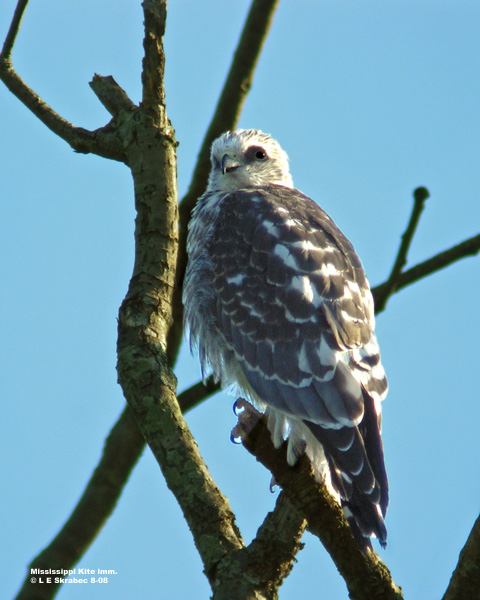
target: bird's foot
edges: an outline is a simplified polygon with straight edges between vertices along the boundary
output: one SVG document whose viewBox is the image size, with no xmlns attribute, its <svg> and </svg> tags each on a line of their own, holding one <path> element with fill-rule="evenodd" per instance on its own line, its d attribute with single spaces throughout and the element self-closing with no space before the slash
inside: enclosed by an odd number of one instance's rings
<svg viewBox="0 0 480 600">
<path fill-rule="evenodd" d="M 263 415 L 258 411 L 248 402 L 243 398 L 238 398 L 233 405 L 234 414 L 238 417 L 238 422 L 231 432 L 231 440 L 235 443 L 242 443 L 248 436 Z"/>
</svg>

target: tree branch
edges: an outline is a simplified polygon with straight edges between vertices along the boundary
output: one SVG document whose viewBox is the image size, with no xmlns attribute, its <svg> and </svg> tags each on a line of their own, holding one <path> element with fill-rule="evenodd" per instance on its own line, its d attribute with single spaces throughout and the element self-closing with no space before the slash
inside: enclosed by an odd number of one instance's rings
<svg viewBox="0 0 480 600">
<path fill-rule="evenodd" d="M 185 413 L 216 393 L 221 389 L 219 383 L 216 382 L 212 374 L 205 382 L 199 381 L 182 392 L 178 397 L 178 401 L 182 411 L 185 415 Z"/>
<path fill-rule="evenodd" d="M 142 77 L 143 92 L 142 97 L 142 105 L 145 111 L 156 114 L 159 106 L 164 106 L 165 102 L 164 79 L 165 58 L 163 46 L 163 37 L 165 33 L 167 6 L 166 0 L 144 0 L 142 4 L 144 15 L 144 21 L 145 33 L 143 42 L 144 50 Z"/>
<path fill-rule="evenodd" d="M 145 448 L 145 441 L 132 415 L 130 408 L 126 406 L 124 410 L 106 438 L 101 457 L 77 504 L 61 529 L 49 545 L 29 563 L 26 577 L 15 600 L 51 600 L 55 595 L 59 586 L 53 584 L 41 586 L 41 596 L 39 596 L 39 586 L 30 584 L 30 569 L 62 568 L 69 569 L 75 566 L 96 538 L 112 513 L 120 497 L 133 469 Z M 201 388 L 206 396 L 215 393 L 218 387 L 210 377 L 205 386 L 200 382 L 182 392 L 178 397 L 178 402 L 184 413 L 198 404 Z"/>
<path fill-rule="evenodd" d="M 13 49 L 14 44 L 20 28 L 21 22 L 29 0 L 19 0 L 15 9 L 14 13 L 2 50 L 0 54 L 0 58 L 5 60 L 9 60 Z"/>
<path fill-rule="evenodd" d="M 304 454 L 293 469 L 286 461 L 286 443 L 278 451 L 274 448 L 269 431 L 261 418 L 242 443 L 249 452 L 271 472 L 296 510 L 307 520 L 309 531 L 318 537 L 329 553 L 346 583 L 352 600 L 399 600 L 403 598 L 401 591 L 395 584 L 387 567 L 383 564 L 375 553 L 362 554 L 352 535 L 338 503 L 330 494 L 325 484 L 320 484 L 315 480 L 309 459 Z"/>
<path fill-rule="evenodd" d="M 188 222 L 190 213 L 198 198 L 205 190 L 210 169 L 210 150 L 212 142 L 223 132 L 234 128 L 238 122 L 244 103 L 252 85 L 255 69 L 270 28 L 279 0 L 253 0 L 248 14 L 226 79 L 213 116 L 202 143 L 189 188 L 181 203 L 180 217 L 182 221 Z"/>
<path fill-rule="evenodd" d="M 227 499 L 223 496 L 210 475 L 178 406 L 172 389 L 174 381 L 168 382 L 167 368 L 164 354 L 160 352 L 154 354 L 151 341 L 143 340 L 140 347 L 133 343 L 133 333 L 142 334 L 139 330 L 132 332 L 124 331 L 125 315 L 122 314 L 119 330 L 119 378 L 136 420 L 161 468 L 167 484 L 177 499 L 194 538 L 195 543 L 203 562 L 208 580 L 213 584 L 217 563 L 229 552 L 242 548 L 244 544 Z M 125 338 L 130 339 L 130 345 L 126 345 Z"/>
<path fill-rule="evenodd" d="M 30 569 L 72 569 L 85 553 L 100 531 L 113 511 L 128 479 L 145 446 L 143 438 L 132 416 L 130 409 L 126 407 L 106 439 L 102 455 L 79 501 L 65 524 L 49 545 L 29 564 L 25 580 L 15 600 L 49 600 L 54 597 L 60 585 L 53 583 L 40 585 L 30 584 Z"/>
<path fill-rule="evenodd" d="M 126 93 L 118 84 L 112 76 L 103 77 L 97 74 L 95 74 L 89 85 L 108 112 L 114 117 L 118 117 L 123 112 L 127 113 L 134 110 L 136 106 L 130 99 Z"/>
<path fill-rule="evenodd" d="M 167 330 L 171 323 L 171 297 L 177 238 L 177 215 L 175 141 L 164 106 L 155 102 L 163 99 L 162 70 L 164 62 L 162 41 L 154 36 L 163 35 L 164 25 L 160 21 L 165 15 L 164 2 L 146 2 L 144 6 L 146 17 L 146 39 L 143 75 L 144 99 L 141 109 L 136 109 L 112 78 L 95 77 L 91 86 L 106 108 L 117 117 L 121 113 L 135 112 L 134 117 L 129 119 L 129 131 L 123 130 L 120 141 L 122 159 L 130 165 L 134 179 L 136 205 L 138 213 L 136 224 L 136 256 L 134 272 L 127 296 L 121 308 L 119 323 L 118 363 L 119 379 L 142 430 L 165 474 L 168 485 L 175 493 L 191 527 L 207 572 L 214 572 L 216 564 L 229 548 L 239 549 L 243 544 L 227 501 L 219 492 L 204 465 L 179 410 L 174 394 L 175 381 L 163 361 Z M 74 535 L 69 541 L 73 546 L 66 548 L 65 536 L 78 524 L 78 517 L 100 497 L 94 481 L 105 471 L 102 461 L 84 495 L 84 499 L 51 546 L 36 560 L 53 560 L 53 554 L 61 553 L 64 566 L 70 558 L 75 563 L 98 531 L 110 511 L 106 510 L 83 534 L 85 538 L 83 543 Z M 4 75 L 22 101 L 56 133 L 83 152 L 90 149 L 93 133 L 75 128 L 55 113 L 29 89 L 4 60 Z M 129 450 L 132 463 L 138 458 L 139 448 L 134 444 Z M 118 499 L 121 489 L 109 489 L 112 500 Z M 199 491 L 189 496 L 192 489 Z M 150 371 L 157 375 L 149 378 Z M 160 182 L 159 172 L 164 171 Z"/>
<path fill-rule="evenodd" d="M 243 600 L 247 598 L 254 598 L 258 600 L 278 600 L 278 589 L 284 580 L 292 570 L 296 554 L 303 546 L 301 540 L 306 524 L 305 519 L 297 512 L 283 492 L 278 497 L 274 510 L 267 515 L 263 523 L 258 530 L 256 537 L 248 546 L 228 556 L 219 564 L 213 592 L 213 600 Z"/>
<path fill-rule="evenodd" d="M 133 414 L 162 471 L 169 489 L 173 492 L 189 526 L 209 580 L 213 584 L 217 564 L 227 553 L 242 548 L 244 544 L 227 500 L 216 486 L 201 456 L 182 414 L 175 395 L 176 380 L 168 365 L 167 352 L 167 335 L 172 323 L 172 301 L 178 241 L 178 213 L 176 171 L 176 140 L 165 109 L 161 82 L 164 62 L 162 36 L 165 29 L 166 10 L 164 0 L 149 0 L 144 2 L 145 18 L 145 54 L 142 79 L 144 88 L 143 102 L 136 112 L 131 134 L 125 149 L 133 176 L 137 215 L 135 223 L 135 264 L 127 294 L 120 308 L 118 325 L 117 364 L 118 379 Z"/>
<path fill-rule="evenodd" d="M 286 494 L 282 490 L 278 497 L 274 510 L 268 514 L 259 529 L 255 538 L 243 552 L 247 557 L 245 562 L 251 565 L 249 571 L 255 572 L 257 579 L 263 581 L 267 584 L 271 582 L 272 586 L 278 589 L 284 580 L 291 572 L 296 554 L 303 548 L 301 540 L 307 524 L 305 519 L 292 505 Z"/>
<path fill-rule="evenodd" d="M 444 268 L 465 257 L 477 255 L 480 251 L 480 233 L 445 251 L 439 253 L 433 257 L 399 274 L 393 294 L 408 286 Z M 372 293 L 374 297 L 375 305 L 375 311 L 378 315 L 382 310 L 381 305 L 382 299 L 385 295 L 384 287 L 388 281 L 373 288 Z M 377 298 L 381 298 L 380 299 L 377 305 Z"/>
<path fill-rule="evenodd" d="M 255 69 L 272 22 L 279 0 L 252 0 L 250 8 L 227 76 L 213 116 L 203 140 L 197 159 L 188 191 L 180 203 L 179 215 L 180 223 L 176 289 L 174 300 L 174 323 L 169 340 L 169 354 L 172 365 L 175 359 L 182 341 L 183 306 L 181 300 L 181 290 L 187 261 L 186 244 L 190 214 L 198 197 L 202 195 L 206 188 L 210 166 L 210 148 L 213 141 L 224 131 L 235 129 L 244 103 L 252 85 Z"/>
<path fill-rule="evenodd" d="M 11 92 L 45 125 L 54 133 L 65 141 L 77 152 L 86 154 L 91 153 L 114 160 L 125 162 L 123 150 L 113 129 L 108 126 L 92 131 L 79 127 L 74 126 L 59 115 L 30 88 L 25 83 L 17 74 L 7 59 L 0 58 L 0 78 Z"/>
<path fill-rule="evenodd" d="M 19 0 L 0 56 L 0 78 L 11 92 L 42 122 L 54 133 L 68 143 L 78 153 L 93 153 L 109 159 L 125 162 L 123 149 L 113 123 L 108 124 L 104 127 L 93 131 L 74 126 L 58 114 L 31 89 L 19 76 L 14 69 L 10 58 L 28 0 Z"/>
<path fill-rule="evenodd" d="M 424 209 L 426 201 L 430 195 L 428 190 L 424 187 L 420 187 L 413 190 L 414 202 L 412 212 L 406 229 L 402 236 L 400 246 L 390 274 L 382 289 L 382 295 L 377 294 L 376 303 L 376 309 L 380 312 L 385 309 L 388 299 L 395 291 L 402 271 L 407 262 L 407 257 L 410 246 L 419 221 L 420 216 Z"/>
<path fill-rule="evenodd" d="M 460 554 L 457 566 L 453 573 L 447 589 L 442 600 L 470 600 L 478 597 L 480 586 L 480 515 L 474 525 L 465 545 Z"/>
</svg>

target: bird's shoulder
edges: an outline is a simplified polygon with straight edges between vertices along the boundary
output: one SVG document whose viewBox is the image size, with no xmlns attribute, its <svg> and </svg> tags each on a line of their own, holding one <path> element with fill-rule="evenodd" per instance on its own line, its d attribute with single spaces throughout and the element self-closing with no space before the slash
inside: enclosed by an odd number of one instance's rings
<svg viewBox="0 0 480 600">
<path fill-rule="evenodd" d="M 259 314 L 264 312 L 266 304 L 271 307 L 272 314 L 283 310 L 288 317 L 289 324 L 303 328 L 314 322 L 322 322 L 324 328 L 331 329 L 340 348 L 358 347 L 369 341 L 373 328 L 373 314 L 370 290 L 360 261 L 352 245 L 323 209 L 310 198 L 298 190 L 278 185 L 271 185 L 223 195 L 210 250 L 215 267 L 215 285 L 220 301 L 228 312 L 227 305 L 235 300 L 231 307 L 241 305 Z"/>
<path fill-rule="evenodd" d="M 296 246 L 299 252 L 305 253 L 305 248 L 313 251 L 315 246 L 318 251 L 324 249 L 331 252 L 331 257 L 359 269 L 357 276 L 363 280 L 363 268 L 352 244 L 327 213 L 319 204 L 297 189 L 279 185 L 270 185 L 241 190 L 219 196 L 219 211 L 218 224 L 219 230 L 241 228 L 244 241 L 250 240 L 258 243 L 262 236 L 254 236 L 259 226 L 270 230 L 270 237 L 277 238 L 279 242 Z M 305 241 L 304 247 L 300 244 Z"/>
</svg>

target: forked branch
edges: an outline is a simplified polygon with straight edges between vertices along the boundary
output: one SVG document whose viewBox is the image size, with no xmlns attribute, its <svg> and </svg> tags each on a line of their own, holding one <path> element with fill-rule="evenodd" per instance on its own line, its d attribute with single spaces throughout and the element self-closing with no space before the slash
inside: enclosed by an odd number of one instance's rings
<svg viewBox="0 0 480 600">
<path fill-rule="evenodd" d="M 62 554 L 62 565 L 75 565 L 95 538 L 114 507 L 129 476 L 119 452 L 121 446 L 125 461 L 133 467 L 144 447 L 144 441 L 127 408 L 108 436 L 103 455 L 81 499 L 61 531 L 52 542 L 31 564 L 37 566 L 45 560 L 51 565 L 55 564 L 54 557 Z M 93 152 L 102 155 L 104 144 L 112 137 L 112 144 L 105 156 L 126 162 L 121 130 L 119 143 L 116 132 L 101 130 L 93 132 L 74 127 L 58 115 L 31 90 L 26 85 L 14 71 L 9 60 L 26 2 L 19 1 L 4 47 L 1 68 L 5 83 L 26 106 L 55 133 L 64 139 L 80 152 Z M 256 0 L 252 6 L 237 49 L 232 67 L 221 97 L 224 109 L 227 102 L 233 116 L 225 120 L 219 103 L 212 123 L 208 129 L 210 137 L 226 129 L 234 127 L 250 85 L 255 65 L 278 1 Z M 163 69 L 163 49 L 157 38 L 163 31 L 164 24 L 154 21 L 164 9 L 155 2 L 144 2 L 147 40 L 143 70 L 145 104 L 155 105 L 156 99 L 163 98 L 162 77 L 158 78 Z M 101 77 L 96 74 L 90 85 L 100 100 L 112 115 L 126 114 L 136 108 L 125 93 L 111 77 Z M 219 389 L 210 379 L 206 385 L 199 383 L 180 394 L 178 400 L 184 412 Z M 39 592 L 28 588 L 28 576 L 19 596 L 23 600 L 32 597 L 30 591 Z M 82 536 L 78 537 L 72 533 L 78 531 L 75 522 L 85 522 L 90 519 L 89 526 L 83 529 Z M 56 591 L 44 586 L 45 600 L 53 597 Z M 65 544 L 65 535 L 70 537 L 71 547 L 69 551 Z M 130 436 L 137 441 L 127 444 L 123 443 Z M 95 483 L 103 480 L 104 489 L 100 489 Z M 204 142 L 203 147 L 209 148 L 210 138 Z"/>
<path fill-rule="evenodd" d="M 352 600 L 403 600 L 401 589 L 396 586 L 387 567 L 382 563 L 375 553 L 362 554 L 352 535 L 338 503 L 329 492 L 325 484 L 318 484 L 315 480 L 309 459 L 304 454 L 293 469 L 286 461 L 286 443 L 278 450 L 274 449 L 269 430 L 261 418 L 242 443 L 250 453 L 270 471 L 294 507 L 306 520 L 308 530 L 319 538 L 335 563 L 347 586 Z"/>
<path fill-rule="evenodd" d="M 397 279 L 395 289 L 391 293 L 395 293 L 408 286 L 434 273 L 443 269 L 464 258 L 476 255 L 480 253 L 480 233 L 442 252 L 423 262 L 416 265 L 405 271 L 401 272 Z M 374 297 L 376 315 L 384 309 L 385 305 L 382 306 L 382 299 L 385 297 L 388 281 L 372 289 L 372 293 Z M 377 298 L 381 298 L 380 299 L 377 305 Z"/>
<path fill-rule="evenodd" d="M 30 88 L 16 72 L 11 61 L 11 55 L 19 30 L 21 21 L 29 0 L 19 0 L 16 7 L 13 18 L 0 55 L 0 78 L 9 90 L 43 123 L 54 133 L 68 143 L 78 153 L 93 153 L 103 157 L 122 162 L 126 160 L 120 138 L 116 133 L 114 122 L 92 132 L 82 127 L 76 127 L 57 113 L 35 92 Z"/>
<path fill-rule="evenodd" d="M 278 554 L 272 564 L 283 565 L 286 574 L 291 566 L 291 559 L 299 547 L 304 518 L 308 518 L 311 531 L 321 537 L 347 582 L 352 598 L 402 598 L 385 567 L 372 556 L 364 557 L 355 546 L 341 512 L 326 497 L 325 512 L 343 548 L 342 553 L 319 521 L 318 499 L 323 493 L 312 479 L 310 466 L 305 458 L 294 471 L 287 464 L 283 455 L 273 449 L 268 431 L 256 428 L 245 443 L 285 487 L 275 510 L 266 520 L 253 543 L 245 549 L 226 501 L 217 493 L 190 438 L 186 435 L 178 437 L 178 432 L 188 432 L 174 401 L 175 383 L 168 369 L 163 348 L 166 332 L 171 324 L 171 281 L 164 271 L 153 273 L 150 267 L 156 261 L 171 269 L 172 244 L 175 236 L 170 209 L 163 212 L 167 225 L 166 230 L 157 230 L 158 222 L 149 222 L 145 212 L 140 212 L 139 234 L 161 233 L 166 244 L 145 263 L 149 249 L 137 253 L 136 270 L 121 316 L 120 351 L 126 354 L 119 361 L 119 374 L 145 436 L 149 441 L 171 487 L 175 477 L 186 480 L 193 476 L 197 489 L 206 485 L 211 496 L 205 500 L 214 514 L 214 523 L 199 523 L 198 515 L 188 514 L 191 508 L 185 498 L 191 488 L 173 488 L 191 526 L 198 546 L 202 537 L 211 535 L 218 538 L 217 554 L 211 556 L 204 547 L 199 548 L 211 581 L 222 569 L 222 558 L 229 552 L 253 558 L 267 556 L 275 545 L 282 516 L 289 514 L 289 531 L 292 536 L 284 561 Z M 65 550 L 60 533 L 52 544 L 48 566 L 52 567 L 54 553 L 69 553 L 73 564 L 78 560 L 112 510 L 143 447 L 143 442 L 128 412 L 124 413 L 106 441 L 104 456 L 80 502 L 65 527 L 71 547 Z M 75 127 L 60 116 L 26 85 L 13 69 L 11 55 L 28 0 L 19 0 L 0 57 L 0 79 L 42 122 L 79 152 L 90 152 L 130 164 L 115 118 L 137 108 L 113 80 L 96 77 L 91 86 L 115 119 L 97 132 Z M 208 154 L 212 140 L 226 129 L 234 128 L 251 83 L 256 63 L 271 22 L 278 0 L 254 0 L 216 111 L 203 143 L 189 190 L 182 204 L 181 252 L 178 267 L 181 280 L 185 264 L 184 244 L 189 213 L 196 199 L 204 190 L 208 172 Z M 144 84 L 142 107 L 149 116 L 157 117 L 153 139 L 159 134 L 172 148 L 175 144 L 171 130 L 162 112 L 164 98 L 163 79 L 164 58 L 162 41 L 165 25 L 166 3 L 160 0 L 147 0 L 143 3 L 145 19 L 145 55 L 142 79 Z M 373 290 L 379 298 L 377 310 L 383 310 L 389 296 L 403 287 L 463 257 L 480 252 L 480 234 L 408 271 L 402 272 L 420 211 L 407 229 L 392 272 L 385 283 Z M 77 532 L 78 514 L 94 502 L 103 503 L 94 524 L 88 531 Z M 217 390 L 215 386 L 197 384 L 185 394 L 185 409 Z M 145 180 L 136 180 L 137 207 L 153 207 L 152 198 L 147 198 Z M 126 452 L 121 459 L 110 452 L 118 441 L 118 435 L 131 437 L 130 444 L 122 444 Z M 176 337 L 170 336 L 169 364 L 173 364 L 180 338 L 177 331 Z M 113 472 L 119 476 L 102 491 L 96 484 Z M 475 552 L 478 558 L 478 521 L 472 532 Z M 54 594 L 44 585 L 45 596 L 40 596 L 36 587 L 35 598 L 51 598 Z M 127 323 L 141 317 L 133 329 Z M 173 176 L 170 168 L 167 185 L 171 185 Z M 289 477 L 301 477 L 290 485 Z M 179 454 L 172 463 L 169 453 L 175 454 Z M 40 562 L 46 556 L 43 552 L 36 560 Z M 178 296 L 174 304 L 181 308 Z M 141 303 L 141 315 L 135 312 Z M 158 327 L 158 319 L 167 319 Z M 160 308 L 152 301 L 159 299 Z M 182 319 L 176 313 L 177 324 Z M 108 498 L 101 496 L 107 490 Z"/>
<path fill-rule="evenodd" d="M 255 539 L 245 548 L 230 554 L 217 567 L 217 577 L 214 583 L 212 600 L 243 600 L 247 598 L 262 600 L 278 600 L 278 589 L 293 567 L 295 556 L 303 546 L 301 539 L 305 529 L 306 521 L 292 505 L 284 493 L 280 493 L 273 511 L 267 515 L 264 521 L 258 530 Z"/>
<path fill-rule="evenodd" d="M 381 295 L 377 293 L 375 305 L 378 312 L 383 311 L 389 298 L 395 291 L 402 271 L 407 262 L 407 255 L 422 212 L 425 206 L 425 202 L 430 195 L 428 190 L 424 187 L 420 187 L 414 190 L 414 202 L 412 212 L 406 229 L 402 236 L 400 246 L 390 274 L 387 280 L 383 285 Z"/>
</svg>

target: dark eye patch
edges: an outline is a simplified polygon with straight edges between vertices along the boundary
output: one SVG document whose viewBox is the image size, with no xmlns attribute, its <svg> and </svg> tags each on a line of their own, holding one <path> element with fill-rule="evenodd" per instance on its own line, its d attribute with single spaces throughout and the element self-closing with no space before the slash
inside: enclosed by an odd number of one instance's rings
<svg viewBox="0 0 480 600">
<path fill-rule="evenodd" d="M 264 148 L 260 146 L 251 146 L 246 150 L 245 156 L 248 162 L 261 161 L 267 160 L 268 156 Z"/>
</svg>

